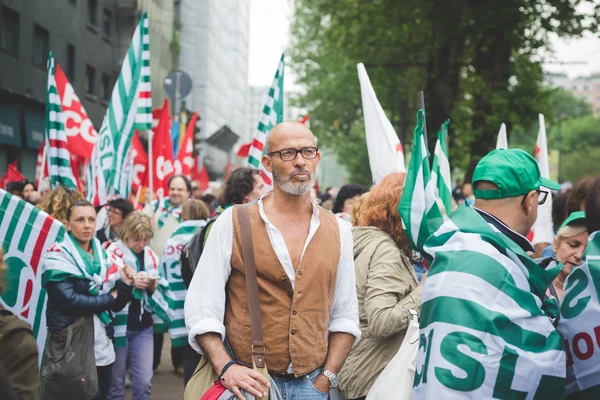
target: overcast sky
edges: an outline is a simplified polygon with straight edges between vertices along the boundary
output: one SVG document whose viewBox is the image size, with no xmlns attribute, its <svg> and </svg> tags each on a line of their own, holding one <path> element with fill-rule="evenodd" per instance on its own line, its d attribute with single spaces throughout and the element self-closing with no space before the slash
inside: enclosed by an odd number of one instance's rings
<svg viewBox="0 0 600 400">
<path fill-rule="evenodd" d="M 281 54 L 285 49 L 289 41 L 289 28 L 292 11 L 289 0 L 251 0 L 250 9 L 249 76 L 249 83 L 253 86 L 270 86 Z M 556 51 L 554 58 L 558 61 L 584 61 L 586 65 L 574 65 L 546 64 L 545 69 L 550 72 L 566 72 L 570 77 L 585 76 L 600 72 L 600 39 L 594 35 L 588 34 L 583 39 L 569 40 L 555 38 L 551 41 Z M 290 69 L 286 67 L 284 84 L 287 91 L 294 87 L 294 80 Z"/>
</svg>

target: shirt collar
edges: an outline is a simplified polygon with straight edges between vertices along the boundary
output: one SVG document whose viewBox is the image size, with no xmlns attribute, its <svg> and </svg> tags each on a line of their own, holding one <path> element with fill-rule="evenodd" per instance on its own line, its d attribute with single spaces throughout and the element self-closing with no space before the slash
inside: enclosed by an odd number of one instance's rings
<svg viewBox="0 0 600 400">
<path fill-rule="evenodd" d="M 513 230 L 500 220 L 496 217 L 484 211 L 474 207 L 472 208 L 479 213 L 483 217 L 486 222 L 494 227 L 502 233 L 507 236 L 526 252 L 534 252 L 535 250 L 531 243 L 530 243 L 528 239 L 519 233 Z"/>
<path fill-rule="evenodd" d="M 270 224 L 265 212 L 264 213 L 264 208 L 263 199 L 272 194 L 274 192 L 271 190 L 265 193 L 259 198 L 257 202 L 259 207 L 259 213 L 262 218 L 266 223 Z M 319 208 L 316 203 L 313 197 L 309 196 L 312 209 L 312 214 L 311 223 L 315 223 L 319 224 Z"/>
</svg>

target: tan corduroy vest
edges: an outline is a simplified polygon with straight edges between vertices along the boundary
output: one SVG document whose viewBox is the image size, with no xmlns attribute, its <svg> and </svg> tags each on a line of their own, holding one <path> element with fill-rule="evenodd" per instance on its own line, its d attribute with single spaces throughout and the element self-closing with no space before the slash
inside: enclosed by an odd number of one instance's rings
<svg viewBox="0 0 600 400">
<path fill-rule="evenodd" d="M 265 359 L 269 370 L 276 373 L 285 373 L 291 361 L 296 376 L 304 375 L 323 365 L 328 349 L 328 328 L 334 295 L 340 252 L 340 236 L 338 223 L 334 215 L 321 208 L 319 214 L 320 225 L 308 246 L 296 271 L 294 290 L 272 247 L 265 224 L 260 215 L 258 203 L 249 207 L 249 211 L 257 273 L 264 340 L 266 351 Z M 226 337 L 237 360 L 251 366 L 251 330 L 238 218 L 233 212 L 233 244 L 231 262 L 231 273 L 227 286 L 227 299 L 225 317 Z"/>
</svg>

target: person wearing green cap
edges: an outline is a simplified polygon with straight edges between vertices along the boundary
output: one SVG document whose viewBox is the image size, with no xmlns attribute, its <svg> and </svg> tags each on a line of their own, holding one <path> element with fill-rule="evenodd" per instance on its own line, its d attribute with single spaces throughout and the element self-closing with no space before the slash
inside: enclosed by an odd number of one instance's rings
<svg viewBox="0 0 600 400">
<path fill-rule="evenodd" d="M 588 243 L 588 234 L 586 224 L 586 216 L 584 211 L 572 212 L 569 217 L 565 220 L 554 239 L 553 244 L 553 250 L 556 262 L 561 263 L 564 267 L 549 287 L 549 293 L 560 301 L 563 296 L 563 289 L 565 280 L 571 272 L 573 268 L 582 265 L 583 261 L 583 255 Z"/>
<path fill-rule="evenodd" d="M 558 183 L 542 178 L 536 160 L 523 150 L 493 150 L 477 164 L 472 180 L 475 198 L 473 207 L 466 204 L 460 207 L 425 241 L 424 250 L 433 260 L 423 289 L 420 319 L 420 338 L 415 377 L 414 399 L 451 398 L 533 398 L 554 399 L 562 396 L 566 374 L 566 358 L 563 341 L 553 324 L 558 316 L 557 300 L 544 295 L 560 268 L 543 269 L 530 257 L 534 250 L 525 236 L 536 222 L 538 206 L 546 201 L 550 191 L 559 189 Z"/>
</svg>

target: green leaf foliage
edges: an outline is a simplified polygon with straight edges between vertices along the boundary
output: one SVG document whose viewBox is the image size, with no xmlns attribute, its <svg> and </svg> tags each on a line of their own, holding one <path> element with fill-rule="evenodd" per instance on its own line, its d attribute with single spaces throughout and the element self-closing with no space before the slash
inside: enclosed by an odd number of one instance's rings
<svg viewBox="0 0 600 400">
<path fill-rule="evenodd" d="M 356 68 L 356 63 L 363 62 L 379 99 L 407 152 L 414 129 L 418 90 L 425 90 L 429 144 L 431 152 L 435 143 L 435 133 L 446 119 L 450 118 L 449 146 L 451 167 L 465 170 L 467 180 L 478 160 L 494 148 L 500 123 L 505 122 L 509 129 L 509 142 L 512 146 L 511 132 L 515 132 L 515 139 L 529 137 L 530 131 L 537 123 L 537 113 L 544 113 L 548 121 L 554 121 L 552 91 L 544 87 L 541 54 L 549 49 L 549 32 L 576 37 L 586 30 L 596 29 L 595 9 L 589 15 L 580 13 L 584 0 L 518 0 L 496 1 L 464 0 L 294 0 L 288 65 L 294 70 L 304 91 L 296 100 L 297 105 L 307 109 L 311 116 L 311 128 L 318 138 L 320 145 L 334 149 L 341 163 L 348 167 L 352 180 L 365 184 L 370 178 L 366 148 L 360 91 Z M 571 115 L 583 112 L 571 109 L 565 105 L 556 119 L 562 121 L 561 115 Z"/>
</svg>

